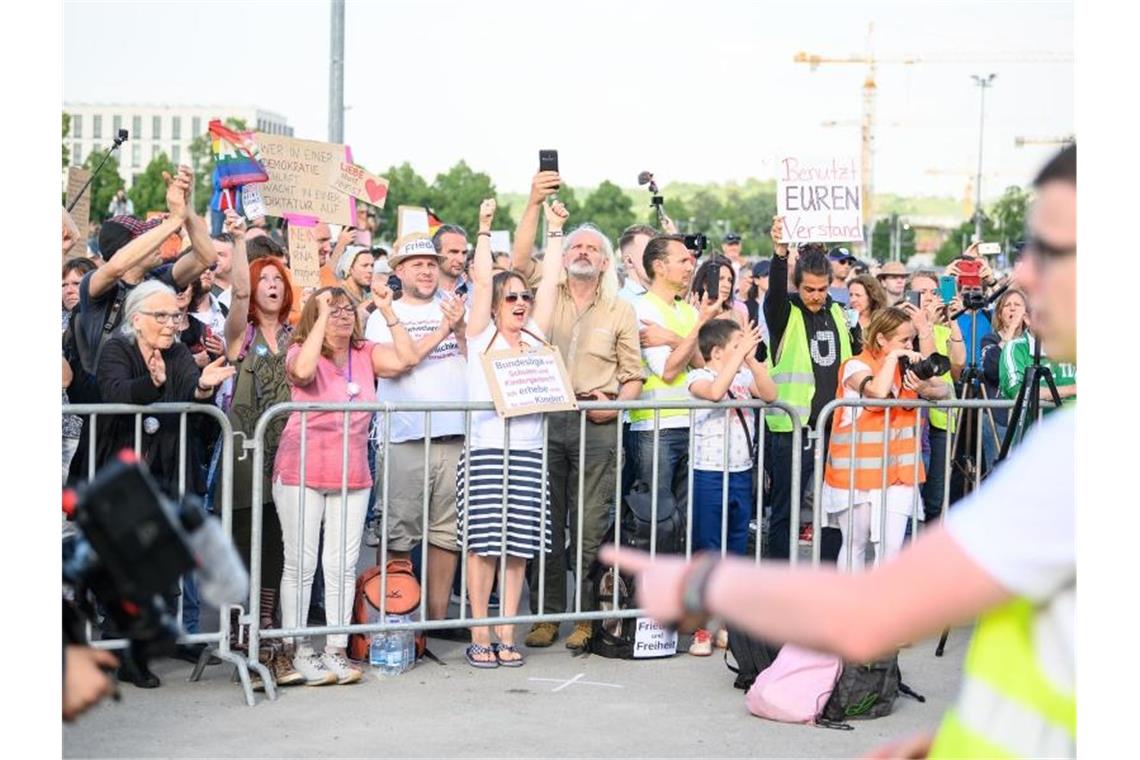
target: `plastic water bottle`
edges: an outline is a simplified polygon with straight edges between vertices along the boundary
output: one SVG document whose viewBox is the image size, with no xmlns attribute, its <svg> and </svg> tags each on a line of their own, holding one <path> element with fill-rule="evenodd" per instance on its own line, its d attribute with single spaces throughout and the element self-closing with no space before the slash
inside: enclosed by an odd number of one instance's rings
<svg viewBox="0 0 1140 760">
<path fill-rule="evenodd" d="M 389 631 L 386 638 L 385 656 L 385 669 L 381 672 L 385 675 L 397 675 L 403 672 L 403 644 L 401 631 Z M 389 616 L 388 623 L 404 622 L 400 616 Z"/>
<path fill-rule="evenodd" d="M 377 632 L 372 635 L 369 653 L 369 659 L 371 666 L 382 674 L 386 666 L 386 639 L 390 634 L 386 632 Z"/>
<path fill-rule="evenodd" d="M 415 664 L 415 632 L 409 629 L 401 632 L 404 645 L 404 659 L 402 672 L 405 672 L 413 668 Z"/>
</svg>

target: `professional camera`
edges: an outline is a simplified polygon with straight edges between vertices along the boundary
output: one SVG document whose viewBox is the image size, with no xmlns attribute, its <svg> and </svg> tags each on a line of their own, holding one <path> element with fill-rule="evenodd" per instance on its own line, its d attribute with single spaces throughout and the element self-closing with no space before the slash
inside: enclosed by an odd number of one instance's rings
<svg viewBox="0 0 1140 760">
<path fill-rule="evenodd" d="M 957 288 L 964 309 L 976 311 L 985 307 L 987 302 L 984 285 L 981 276 L 982 261 L 977 259 L 959 259 L 958 264 L 958 273 Z"/>
<path fill-rule="evenodd" d="M 172 653 L 182 631 L 164 599 L 187 571 L 198 569 L 202 599 L 215 606 L 240 603 L 248 594 L 248 574 L 219 521 L 205 512 L 196 497 L 190 495 L 178 504 L 165 497 L 133 452 L 125 450 L 78 493 L 71 490 L 64 491 L 64 511 L 73 517 L 80 531 L 63 542 L 63 582 L 80 616 L 101 624 L 104 638 L 130 638 L 132 655 L 141 666 L 155 656 Z M 73 643 L 85 643 L 82 629 L 64 632 Z"/>
<path fill-rule="evenodd" d="M 908 369 L 913 372 L 921 380 L 926 380 L 948 373 L 951 367 L 949 358 L 942 354 L 934 353 L 920 361 L 912 363 L 904 356 L 899 359 L 901 375 L 905 375 Z"/>
<path fill-rule="evenodd" d="M 684 243 L 685 247 L 699 257 L 704 253 L 708 245 L 708 240 L 705 234 L 700 233 L 690 234 L 684 236 Z"/>
</svg>

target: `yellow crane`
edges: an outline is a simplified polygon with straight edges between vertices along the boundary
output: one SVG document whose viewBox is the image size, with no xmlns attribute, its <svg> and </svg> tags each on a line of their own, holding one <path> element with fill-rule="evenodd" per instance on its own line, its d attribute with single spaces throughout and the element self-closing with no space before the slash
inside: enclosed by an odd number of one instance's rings
<svg viewBox="0 0 1140 760">
<path fill-rule="evenodd" d="M 872 22 L 868 27 L 865 53 L 842 56 L 828 56 L 800 51 L 795 54 L 793 62 L 808 64 L 812 72 L 825 64 L 862 64 L 868 67 L 863 84 L 863 112 L 861 124 L 861 158 L 863 213 L 864 226 L 868 227 L 872 218 L 873 195 L 874 125 L 877 68 L 879 64 L 910 65 L 925 63 L 1063 63 L 1072 61 L 1072 54 L 1046 51 L 972 54 L 939 54 L 905 55 L 886 57 L 876 56 L 873 51 L 873 38 L 874 26 Z"/>
</svg>

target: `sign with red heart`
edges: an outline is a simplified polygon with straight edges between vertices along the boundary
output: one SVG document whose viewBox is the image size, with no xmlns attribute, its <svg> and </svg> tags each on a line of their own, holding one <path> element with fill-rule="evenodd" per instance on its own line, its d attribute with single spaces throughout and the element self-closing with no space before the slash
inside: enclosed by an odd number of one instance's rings
<svg viewBox="0 0 1140 760">
<path fill-rule="evenodd" d="M 385 179 L 371 174 L 361 167 L 347 162 L 341 162 L 338 170 L 334 175 L 331 185 L 333 189 L 382 208 L 385 204 L 389 182 Z"/>
</svg>

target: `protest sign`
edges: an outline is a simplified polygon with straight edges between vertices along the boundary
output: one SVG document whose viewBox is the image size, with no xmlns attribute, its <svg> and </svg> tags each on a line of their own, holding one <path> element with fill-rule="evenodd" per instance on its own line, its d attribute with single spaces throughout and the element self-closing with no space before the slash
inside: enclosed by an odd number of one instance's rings
<svg viewBox="0 0 1140 760">
<path fill-rule="evenodd" d="M 319 247 L 315 235 L 315 225 L 306 226 L 291 218 L 288 230 L 288 244 L 290 259 L 290 268 L 293 284 L 300 288 L 313 287 L 320 288 L 320 272 Z"/>
<path fill-rule="evenodd" d="M 636 618 L 635 639 L 633 653 L 634 659 L 665 657 L 676 655 L 678 639 L 676 630 L 669 630 L 651 618 L 645 617 Z"/>
<path fill-rule="evenodd" d="M 261 150 L 261 160 L 270 179 L 259 186 L 266 213 L 272 216 L 283 216 L 293 214 L 312 216 L 324 222 L 347 225 L 353 224 L 353 198 L 333 188 L 333 183 L 347 157 L 346 145 L 303 140 L 258 132 L 256 138 Z"/>
<path fill-rule="evenodd" d="M 332 185 L 334 189 L 381 208 L 385 203 L 389 184 L 386 179 L 371 174 L 361 167 L 346 161 L 341 161 L 335 174 Z"/>
<path fill-rule="evenodd" d="M 781 159 L 778 166 L 777 207 L 778 214 L 783 217 L 783 242 L 793 243 L 859 241 L 863 240 L 861 174 L 858 159 L 846 156 L 834 156 L 822 158 L 792 156 Z"/>
<path fill-rule="evenodd" d="M 505 230 L 492 230 L 490 237 L 491 250 L 494 254 L 511 252 L 510 233 Z"/>
<path fill-rule="evenodd" d="M 496 410 L 501 418 L 505 418 L 541 412 L 551 412 L 577 409 L 577 404 L 562 357 L 556 348 L 542 346 L 519 350 L 504 350 L 485 353 L 481 357 L 484 372 Z"/>
<path fill-rule="evenodd" d="M 264 218 L 267 214 L 266 209 L 257 184 L 249 184 L 241 187 L 241 198 L 243 214 L 247 220 L 252 221 L 260 218 Z"/>
<path fill-rule="evenodd" d="M 88 229 L 90 222 L 90 202 L 92 189 L 88 188 L 79 201 L 71 211 L 70 215 L 79 231 L 79 238 L 67 253 L 66 257 L 84 256 L 86 252 Z M 68 179 L 66 196 L 68 208 L 73 203 L 78 193 L 91 178 L 91 172 L 85 169 L 73 166 L 68 168 Z"/>
<path fill-rule="evenodd" d="M 401 238 L 410 233 L 419 232 L 430 235 L 428 213 L 426 209 L 422 207 L 400 205 L 397 211 L 397 239 Z"/>
</svg>

